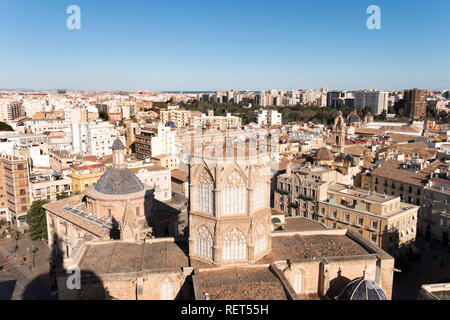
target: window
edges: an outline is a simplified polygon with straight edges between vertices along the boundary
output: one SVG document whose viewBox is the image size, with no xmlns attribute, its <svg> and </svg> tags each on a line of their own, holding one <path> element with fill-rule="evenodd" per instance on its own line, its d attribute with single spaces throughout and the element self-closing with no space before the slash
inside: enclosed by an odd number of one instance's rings
<svg viewBox="0 0 450 320">
<path fill-rule="evenodd" d="M 195 238 L 196 244 L 196 252 L 199 256 L 212 260 L 213 256 L 213 239 L 211 234 L 207 228 L 207 227 L 203 225 L 198 230 Z"/>
<path fill-rule="evenodd" d="M 371 239 L 375 244 L 377 241 L 377 235 L 376 234 L 372 234 Z"/>
<path fill-rule="evenodd" d="M 246 239 L 244 235 L 241 231 L 235 228 L 227 234 L 224 241 L 223 252 L 223 260 L 242 260 L 246 259 L 247 253 L 247 244 Z"/>
<path fill-rule="evenodd" d="M 350 222 L 350 215 L 348 214 L 345 215 L 345 220 L 346 222 Z"/>
<path fill-rule="evenodd" d="M 378 222 L 376 221 L 372 221 L 372 229 L 377 230 L 378 228 Z"/>
<path fill-rule="evenodd" d="M 214 205 L 215 201 L 215 197 L 213 187 L 213 183 L 211 178 L 208 173 L 204 171 L 200 180 L 200 185 L 198 186 L 197 201 L 197 209 L 203 212 L 215 214 L 215 209 Z"/>
<path fill-rule="evenodd" d="M 337 226 L 336 223 L 333 222 L 332 225 L 332 229 L 336 229 Z"/>
<path fill-rule="evenodd" d="M 303 274 L 301 271 L 297 271 L 294 275 L 293 284 L 293 288 L 297 294 L 299 294 L 303 292 Z"/>
<path fill-rule="evenodd" d="M 336 220 L 337 216 L 337 212 L 335 211 L 333 211 L 333 218 L 335 218 Z"/>
<path fill-rule="evenodd" d="M 358 224 L 361 226 L 365 225 L 364 224 L 364 219 L 363 218 L 359 218 L 358 220 Z"/>
<path fill-rule="evenodd" d="M 107 212 L 108 218 L 111 218 L 111 209 L 107 209 Z"/>
<path fill-rule="evenodd" d="M 223 212 L 224 215 L 243 214 L 246 212 L 246 190 L 244 181 L 240 175 L 235 171 L 228 177 L 228 178 L 225 184 L 226 186 L 222 192 L 223 200 L 222 198 Z"/>
<path fill-rule="evenodd" d="M 136 207 L 136 216 L 139 217 L 140 215 L 140 208 L 138 207 Z"/>
</svg>

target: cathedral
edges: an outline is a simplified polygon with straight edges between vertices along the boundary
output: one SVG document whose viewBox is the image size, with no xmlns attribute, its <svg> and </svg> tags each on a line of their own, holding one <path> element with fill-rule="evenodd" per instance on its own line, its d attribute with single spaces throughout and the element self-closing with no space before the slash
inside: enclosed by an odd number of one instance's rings
<svg viewBox="0 0 450 320">
<path fill-rule="evenodd" d="M 231 157 L 211 154 L 191 155 L 189 170 L 188 232 L 181 236 L 177 233 L 178 217 L 169 215 L 160 207 L 156 207 L 152 189 L 142 184 L 126 167 L 124 146 L 117 140 L 113 146 L 113 167 L 104 174 L 96 186 L 90 188 L 83 194 L 45 205 L 49 235 L 49 243 L 63 263 L 56 279 L 59 299 L 154 300 L 186 299 L 191 300 L 313 300 L 361 296 L 352 292 L 362 280 L 381 293 L 375 296 L 385 299 L 391 299 L 394 264 L 393 258 L 357 233 L 347 229 L 329 230 L 320 222 L 298 217 L 285 217 L 270 207 L 270 160 L 247 151 L 240 155 L 233 153 Z M 75 288 L 69 284 L 75 271 L 79 270 L 81 285 Z M 169 236 L 157 237 L 154 231 L 162 225 L 170 229 Z"/>
</svg>

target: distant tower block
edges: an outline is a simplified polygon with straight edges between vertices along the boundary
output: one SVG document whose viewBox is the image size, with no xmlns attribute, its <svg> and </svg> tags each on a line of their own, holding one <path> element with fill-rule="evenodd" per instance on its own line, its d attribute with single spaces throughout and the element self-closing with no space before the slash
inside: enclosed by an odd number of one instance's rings
<svg viewBox="0 0 450 320">
<path fill-rule="evenodd" d="M 270 192 L 270 161 L 262 161 L 256 157 L 244 156 L 229 162 L 220 157 L 199 158 L 202 160 L 189 166 L 190 175 L 189 240 L 189 247 L 190 257 L 217 265 L 229 265 L 253 263 L 267 254 L 271 251 Z"/>
</svg>

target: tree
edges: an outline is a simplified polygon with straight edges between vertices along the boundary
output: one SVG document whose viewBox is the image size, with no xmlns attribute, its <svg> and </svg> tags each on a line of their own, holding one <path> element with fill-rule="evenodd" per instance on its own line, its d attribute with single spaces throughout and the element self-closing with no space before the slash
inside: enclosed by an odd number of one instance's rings
<svg viewBox="0 0 450 320">
<path fill-rule="evenodd" d="M 56 194 L 56 199 L 59 200 L 60 200 L 70 197 L 70 196 L 67 192 L 63 191 L 62 193 Z"/>
<path fill-rule="evenodd" d="M 0 122 L 0 131 L 14 131 L 14 130 L 11 126 L 4 122 Z"/>
<path fill-rule="evenodd" d="M 41 239 L 48 239 L 47 230 L 47 226 L 45 210 L 41 207 L 45 204 L 49 202 L 45 200 L 37 200 L 32 203 L 31 207 L 26 216 L 26 222 L 30 225 L 30 230 L 29 235 L 32 240 Z"/>
</svg>

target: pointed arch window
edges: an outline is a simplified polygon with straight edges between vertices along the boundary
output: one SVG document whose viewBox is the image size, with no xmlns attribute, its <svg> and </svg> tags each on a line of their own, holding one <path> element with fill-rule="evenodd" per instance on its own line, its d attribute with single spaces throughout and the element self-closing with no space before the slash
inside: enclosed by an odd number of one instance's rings
<svg viewBox="0 0 450 320">
<path fill-rule="evenodd" d="M 222 213 L 223 215 L 246 214 L 246 190 L 245 183 L 242 177 L 235 171 L 226 179 L 225 186 L 222 192 Z"/>
<path fill-rule="evenodd" d="M 197 210 L 208 213 L 215 214 L 215 196 L 214 192 L 213 183 L 211 176 L 204 170 L 199 180 L 198 190 L 197 195 Z"/>
<path fill-rule="evenodd" d="M 263 226 L 261 224 L 256 231 L 255 244 L 255 254 L 258 254 L 266 250 L 267 246 L 267 237 L 266 232 Z"/>
<path fill-rule="evenodd" d="M 203 257 L 207 259 L 212 260 L 213 256 L 213 239 L 211 234 L 207 228 L 207 227 L 203 225 L 198 230 L 196 234 L 195 240 L 196 242 L 196 251 L 197 255 Z"/>
<path fill-rule="evenodd" d="M 230 260 L 245 260 L 247 257 L 247 244 L 245 236 L 241 231 L 235 228 L 228 233 L 225 237 L 223 249 L 223 261 Z"/>
</svg>

